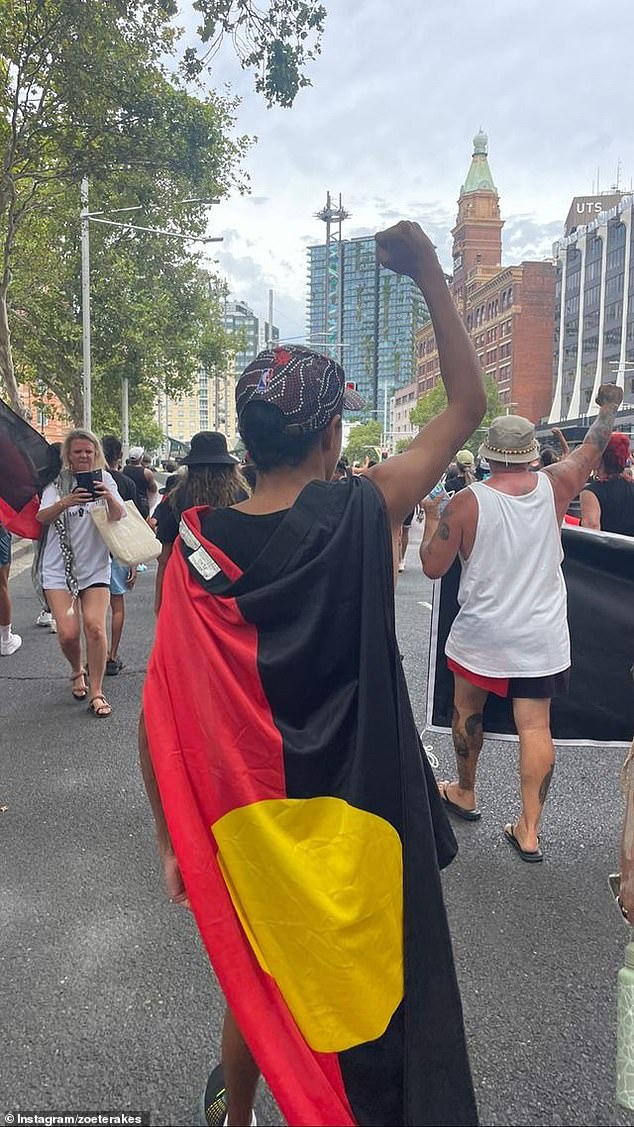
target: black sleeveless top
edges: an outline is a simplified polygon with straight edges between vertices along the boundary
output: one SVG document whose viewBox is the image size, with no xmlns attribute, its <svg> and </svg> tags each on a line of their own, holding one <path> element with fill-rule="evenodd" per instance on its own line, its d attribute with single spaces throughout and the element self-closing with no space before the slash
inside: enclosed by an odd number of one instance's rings
<svg viewBox="0 0 634 1127">
<path fill-rule="evenodd" d="M 615 477 L 604 481 L 595 481 L 586 485 L 585 489 L 596 496 L 601 509 L 601 530 L 630 536 L 634 536 L 634 483 L 623 477 Z"/>
</svg>

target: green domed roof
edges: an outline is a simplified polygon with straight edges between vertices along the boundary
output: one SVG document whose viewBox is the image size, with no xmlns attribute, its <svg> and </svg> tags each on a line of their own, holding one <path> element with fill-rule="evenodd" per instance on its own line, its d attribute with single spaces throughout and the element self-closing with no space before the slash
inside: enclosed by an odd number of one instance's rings
<svg viewBox="0 0 634 1127">
<path fill-rule="evenodd" d="M 475 136 L 473 140 L 474 147 L 471 165 L 465 182 L 461 189 L 461 196 L 472 192 L 485 190 L 493 192 L 497 195 L 497 191 L 489 168 L 487 156 L 488 144 L 488 138 L 486 133 L 481 130 Z"/>
</svg>

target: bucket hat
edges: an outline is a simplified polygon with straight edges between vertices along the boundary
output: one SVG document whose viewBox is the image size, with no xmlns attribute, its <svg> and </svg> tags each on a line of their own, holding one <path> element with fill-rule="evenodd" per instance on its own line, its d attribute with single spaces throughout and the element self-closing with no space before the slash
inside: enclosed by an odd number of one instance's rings
<svg viewBox="0 0 634 1127">
<path fill-rule="evenodd" d="M 238 459 L 228 453 L 226 436 L 218 432 L 202 431 L 195 434 L 192 438 L 188 455 L 182 459 L 181 464 L 189 466 L 205 464 L 223 464 L 232 465 L 238 463 Z"/>
<path fill-rule="evenodd" d="M 493 420 L 488 430 L 487 437 L 480 447 L 479 456 L 489 461 L 511 464 L 529 463 L 535 461 L 539 454 L 539 443 L 535 436 L 535 427 L 527 418 L 514 415 L 505 415 Z"/>
</svg>

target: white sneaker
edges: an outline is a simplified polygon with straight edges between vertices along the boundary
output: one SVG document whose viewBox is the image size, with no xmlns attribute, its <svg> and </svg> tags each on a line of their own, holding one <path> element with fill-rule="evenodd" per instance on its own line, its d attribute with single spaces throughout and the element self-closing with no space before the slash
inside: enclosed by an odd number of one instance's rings
<svg viewBox="0 0 634 1127">
<path fill-rule="evenodd" d="M 57 627 L 55 619 L 51 615 L 52 619 L 50 626 L 50 632 L 54 634 L 57 634 Z"/>
<path fill-rule="evenodd" d="M 398 566 L 398 572 L 401 573 L 405 571 L 405 564 L 402 560 Z"/>
<path fill-rule="evenodd" d="M 51 627 L 54 623 L 53 614 L 49 611 L 42 610 L 38 616 L 36 620 L 36 625 L 40 627 Z"/>
<path fill-rule="evenodd" d="M 9 656 L 16 652 L 22 645 L 22 637 L 11 632 L 8 639 L 4 640 L 5 639 L 0 640 L 0 656 Z"/>
</svg>

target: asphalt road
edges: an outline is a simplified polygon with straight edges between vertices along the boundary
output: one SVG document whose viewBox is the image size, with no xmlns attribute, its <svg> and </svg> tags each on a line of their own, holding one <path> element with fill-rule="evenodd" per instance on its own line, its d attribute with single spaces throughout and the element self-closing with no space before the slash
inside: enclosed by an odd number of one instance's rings
<svg viewBox="0 0 634 1127">
<path fill-rule="evenodd" d="M 142 575 L 128 602 L 128 619 L 121 652 L 126 669 L 106 682 L 114 716 L 99 722 L 71 698 L 67 671 L 55 636 L 34 626 L 37 608 L 27 572 L 18 560 L 12 586 L 15 627 L 25 638 L 18 655 L 0 660 L 1 771 L 0 868 L 0 1113 L 45 1114 L 148 1111 L 153 1125 L 194 1124 L 194 1111 L 209 1069 L 217 1060 L 223 1003 L 189 914 L 167 903 L 154 851 L 151 821 L 137 767 L 134 730 L 152 629 L 152 569 Z M 616 977 L 627 936 L 607 893 L 606 874 L 615 867 L 621 809 L 618 750 L 565 748 L 561 752 L 543 827 L 544 865 L 524 866 L 501 837 L 501 826 L 517 812 L 516 748 L 491 742 L 482 755 L 479 799 L 485 815 L 478 825 L 457 824 L 461 852 L 444 877 L 481 1121 L 486 1125 L 626 1124 L 634 1119 L 613 1104 Z M 421 727 L 432 589 L 419 570 L 414 542 L 397 593 L 399 639 L 416 714 Z M 440 760 L 439 777 L 451 776 L 453 755 L 448 737 L 425 737 Z M 260 1124 L 279 1124 L 279 1113 L 263 1086 L 257 1108 Z"/>
</svg>

